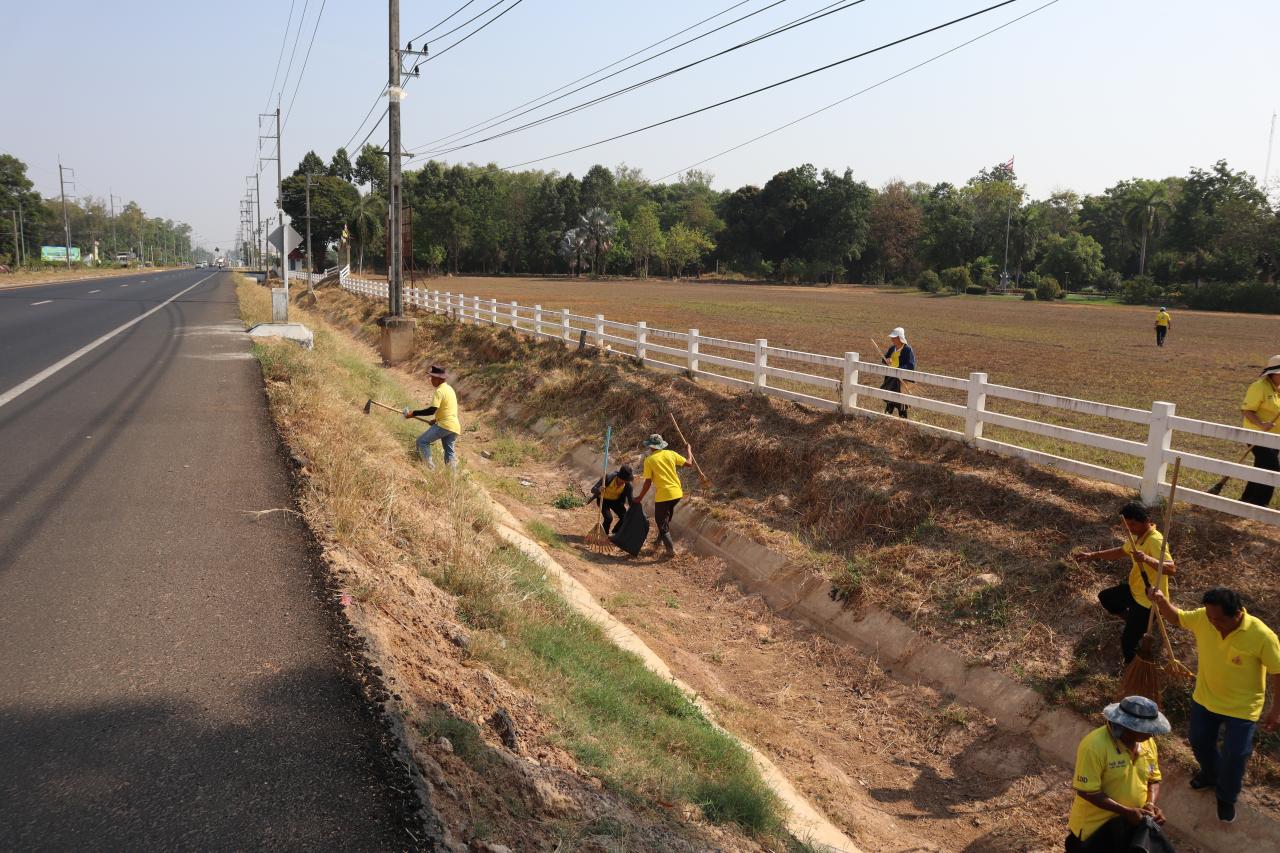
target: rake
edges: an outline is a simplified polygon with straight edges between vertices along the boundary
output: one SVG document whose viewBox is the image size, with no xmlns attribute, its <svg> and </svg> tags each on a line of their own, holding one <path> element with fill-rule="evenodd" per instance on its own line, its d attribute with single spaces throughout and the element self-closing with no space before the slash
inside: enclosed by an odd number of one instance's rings
<svg viewBox="0 0 1280 853">
<path fill-rule="evenodd" d="M 705 490 L 711 488 L 711 483 L 703 471 L 695 457 L 693 463 L 699 477 L 701 486 Z M 682 431 L 673 413 L 669 413 L 672 422 L 677 434 L 682 442 L 687 448 L 691 446 Z"/>
<path fill-rule="evenodd" d="M 1230 474 L 1223 477 L 1207 490 L 1207 494 L 1220 495 L 1224 487 L 1231 478 Z M 1253 449 L 1253 445 L 1249 445 L 1235 462 L 1240 465 Z"/>
<path fill-rule="evenodd" d="M 595 523 L 584 537 L 587 547 L 598 553 L 606 553 L 610 549 L 611 543 L 608 537 L 608 531 L 604 528 L 603 505 L 603 498 L 597 495 L 597 513 Z M 612 426 L 607 424 L 604 448 L 604 459 L 602 476 L 600 482 L 601 491 L 605 487 L 608 474 Z"/>
</svg>

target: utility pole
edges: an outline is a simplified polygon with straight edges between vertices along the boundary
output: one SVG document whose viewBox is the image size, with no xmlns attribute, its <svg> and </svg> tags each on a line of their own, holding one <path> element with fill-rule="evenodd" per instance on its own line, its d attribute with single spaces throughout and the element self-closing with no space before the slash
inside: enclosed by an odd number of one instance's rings
<svg viewBox="0 0 1280 853">
<path fill-rule="evenodd" d="M 1008 260 L 1010 237 L 1011 211 L 1012 196 L 1007 200 L 1006 227 L 1006 237 L 1004 251 L 1004 256 L 1003 269 L 1001 279 L 1001 290 L 1007 288 L 1009 280 L 1008 267 Z"/>
<path fill-rule="evenodd" d="M 114 206 L 115 195 L 109 186 L 109 197 L 111 216 L 111 234 L 112 238 L 111 245 L 112 261 L 116 261 L 115 255 L 118 254 L 118 250 L 116 226 L 116 218 Z"/>
<path fill-rule="evenodd" d="M 1264 168 L 1262 188 L 1265 195 L 1267 192 L 1267 184 L 1269 177 L 1277 113 L 1273 110 L 1271 121 L 1266 160 L 1266 164 Z"/>
<path fill-rule="evenodd" d="M 306 248 L 308 272 L 314 276 L 315 271 L 315 267 L 312 255 L 310 191 L 311 185 L 311 176 L 308 172 L 305 177 L 306 183 Z"/>
<path fill-rule="evenodd" d="M 19 238 L 17 214 L 16 209 L 9 211 L 12 219 L 14 250 L 14 264 L 15 268 L 20 265 Z"/>
<path fill-rule="evenodd" d="M 282 144 L 280 100 L 278 96 L 278 102 L 275 114 L 277 148 L 276 152 L 277 172 L 277 206 L 279 210 L 279 219 L 281 230 L 281 267 L 282 285 L 285 297 L 285 315 L 283 319 L 287 323 L 288 315 L 287 309 L 288 303 L 289 282 L 288 267 L 288 243 L 285 233 L 287 225 L 283 208 Z"/>
<path fill-rule="evenodd" d="M 65 264 L 69 270 L 71 264 L 70 241 L 69 223 L 66 199 L 64 175 L 64 171 L 70 169 L 61 164 L 59 156 L 58 163 L 61 201 L 64 223 L 64 238 Z"/>
</svg>

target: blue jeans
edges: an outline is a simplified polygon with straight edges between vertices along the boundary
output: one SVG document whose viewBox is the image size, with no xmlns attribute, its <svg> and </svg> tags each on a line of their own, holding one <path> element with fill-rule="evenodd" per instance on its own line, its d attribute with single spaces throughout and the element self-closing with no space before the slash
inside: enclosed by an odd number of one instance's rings
<svg viewBox="0 0 1280 853">
<path fill-rule="evenodd" d="M 434 442 L 439 441 L 443 449 L 444 461 L 451 468 L 457 468 L 457 462 L 455 448 L 456 434 L 437 425 L 432 425 L 416 439 L 417 450 L 430 469 L 435 469 L 431 446 Z"/>
<path fill-rule="evenodd" d="M 1216 784 L 1217 799 L 1234 804 L 1240 792 L 1247 761 L 1252 752 L 1256 722 L 1211 712 L 1193 700 L 1189 722 L 1189 740 L 1200 767 L 1199 778 L 1207 783 Z M 1220 730 L 1224 727 L 1222 749 L 1218 745 Z"/>
</svg>

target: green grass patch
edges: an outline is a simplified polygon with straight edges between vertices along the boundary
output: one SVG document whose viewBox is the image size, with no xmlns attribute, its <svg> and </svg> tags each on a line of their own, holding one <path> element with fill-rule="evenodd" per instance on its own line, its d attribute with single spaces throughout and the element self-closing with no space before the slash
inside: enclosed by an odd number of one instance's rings
<svg viewBox="0 0 1280 853">
<path fill-rule="evenodd" d="M 552 500 L 552 505 L 557 508 L 562 509 L 572 509 L 579 508 L 585 505 L 585 501 L 583 497 L 575 491 L 571 489 L 567 489 L 558 495 Z"/>
<path fill-rule="evenodd" d="M 544 544 L 554 548 L 558 548 L 563 547 L 564 542 L 561 536 L 548 524 L 542 521 L 534 519 L 526 522 L 525 526 L 529 533 L 536 539 Z"/>
<path fill-rule="evenodd" d="M 504 467 L 514 467 L 531 460 L 537 460 L 541 458 L 541 449 L 535 442 L 530 440 L 508 434 L 501 434 L 493 440 L 490 446 L 493 461 Z"/>
</svg>

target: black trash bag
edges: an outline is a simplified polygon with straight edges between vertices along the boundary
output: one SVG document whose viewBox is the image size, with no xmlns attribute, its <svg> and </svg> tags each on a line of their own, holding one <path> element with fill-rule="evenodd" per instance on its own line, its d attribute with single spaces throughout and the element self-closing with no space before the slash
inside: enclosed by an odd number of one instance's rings
<svg viewBox="0 0 1280 853">
<path fill-rule="evenodd" d="M 642 506 L 638 501 L 630 506 L 617 529 L 610 538 L 613 544 L 632 556 L 637 556 L 643 547 L 648 535 L 650 524 Z"/>
</svg>

